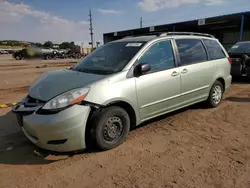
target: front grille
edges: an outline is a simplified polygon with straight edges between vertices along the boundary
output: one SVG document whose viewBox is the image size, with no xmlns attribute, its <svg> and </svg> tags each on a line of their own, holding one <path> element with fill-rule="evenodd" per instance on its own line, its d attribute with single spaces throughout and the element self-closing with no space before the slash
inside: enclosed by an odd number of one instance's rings
<svg viewBox="0 0 250 188">
<path fill-rule="evenodd" d="M 25 108 L 26 107 L 34 107 L 45 104 L 45 102 L 41 100 L 36 99 L 29 96 L 28 95 L 24 103 Z"/>
<path fill-rule="evenodd" d="M 29 96 L 27 96 L 27 103 L 36 103 L 38 100 Z"/>
<path fill-rule="evenodd" d="M 34 110 L 30 110 L 28 111 L 24 111 L 20 113 L 22 116 L 26 116 L 30 115 L 36 111 Z"/>
<path fill-rule="evenodd" d="M 32 114 L 41 106 L 45 104 L 45 102 L 40 100 L 38 100 L 29 96 L 27 96 L 18 106 L 17 104 L 16 110 L 15 108 L 16 113 L 22 116 L 27 116 Z M 21 107 L 23 109 L 19 110 L 17 110 Z"/>
</svg>

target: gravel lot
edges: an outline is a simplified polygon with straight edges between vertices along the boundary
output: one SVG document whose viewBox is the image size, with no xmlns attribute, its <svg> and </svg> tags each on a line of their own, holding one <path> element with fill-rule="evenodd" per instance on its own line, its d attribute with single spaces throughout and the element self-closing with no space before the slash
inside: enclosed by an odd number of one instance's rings
<svg viewBox="0 0 250 188">
<path fill-rule="evenodd" d="M 200 104 L 166 115 L 148 122 L 132 131 L 127 141 L 117 148 L 106 152 L 100 152 L 89 150 L 82 153 L 73 155 L 68 153 L 62 154 L 48 152 L 35 147 L 22 135 L 10 108 L 0 109 L 0 188 L 50 188 L 62 188 L 66 187 L 81 188 L 85 187 L 106 188 L 130 187 L 137 188 L 153 187 L 158 188 L 164 187 L 183 188 L 195 187 L 200 188 L 250 188 L 250 89 L 249 84 L 242 82 L 234 82 L 225 95 L 222 103 L 217 109 L 206 109 Z M 0 56 L 0 103 L 20 101 L 26 93 L 29 84 L 43 72 L 48 70 L 65 68 L 70 65 L 69 60 L 37 61 L 16 61 L 7 56 Z M 47 68 L 36 68 L 36 66 L 47 64 Z"/>
</svg>

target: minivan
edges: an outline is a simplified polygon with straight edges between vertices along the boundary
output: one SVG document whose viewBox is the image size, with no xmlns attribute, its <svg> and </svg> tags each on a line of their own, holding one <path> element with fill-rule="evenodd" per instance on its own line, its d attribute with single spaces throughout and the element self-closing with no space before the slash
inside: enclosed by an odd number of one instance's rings
<svg viewBox="0 0 250 188">
<path fill-rule="evenodd" d="M 90 139 L 101 150 L 108 150 L 121 145 L 128 135 L 129 130 L 150 119 L 188 106 L 196 103 L 205 102 L 209 107 L 216 108 L 221 102 L 225 91 L 230 87 L 232 78 L 230 74 L 231 66 L 231 60 L 220 42 L 213 36 L 208 34 L 194 33 L 169 32 L 155 35 L 128 37 L 108 43 L 100 47 L 79 61 L 76 65 L 69 69 L 51 71 L 41 74 L 29 87 L 28 95 L 12 109 L 16 116 L 22 131 L 28 139 L 39 147 L 49 150 L 63 152 L 84 150 Z"/>
</svg>

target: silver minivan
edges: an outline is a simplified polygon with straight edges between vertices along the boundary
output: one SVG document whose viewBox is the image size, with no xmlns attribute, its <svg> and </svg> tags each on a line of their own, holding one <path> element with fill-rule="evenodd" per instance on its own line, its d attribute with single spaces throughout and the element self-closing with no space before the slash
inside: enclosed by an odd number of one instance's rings
<svg viewBox="0 0 250 188">
<path fill-rule="evenodd" d="M 230 74 L 231 66 L 231 61 L 226 51 L 217 39 L 207 34 L 176 32 L 178 33 L 165 33 L 149 36 L 128 37 L 103 45 L 81 60 L 71 69 L 51 71 L 44 73 L 31 85 L 27 96 L 13 108 L 22 131 L 31 142 L 44 149 L 63 152 L 70 151 L 76 151 L 84 149 L 89 141 L 93 141 L 100 150 L 108 150 L 116 147 L 122 143 L 126 138 L 130 129 L 150 119 L 190 105 L 204 101 L 210 107 L 216 107 L 220 104 L 224 92 L 229 88 L 232 78 Z"/>
</svg>

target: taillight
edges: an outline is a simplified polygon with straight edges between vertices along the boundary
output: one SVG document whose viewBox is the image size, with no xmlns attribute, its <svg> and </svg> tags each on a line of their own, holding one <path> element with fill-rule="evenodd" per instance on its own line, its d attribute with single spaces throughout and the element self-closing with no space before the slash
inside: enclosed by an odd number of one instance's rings
<svg viewBox="0 0 250 188">
<path fill-rule="evenodd" d="M 232 64 L 232 59 L 229 57 L 227 57 L 229 63 Z"/>
</svg>

